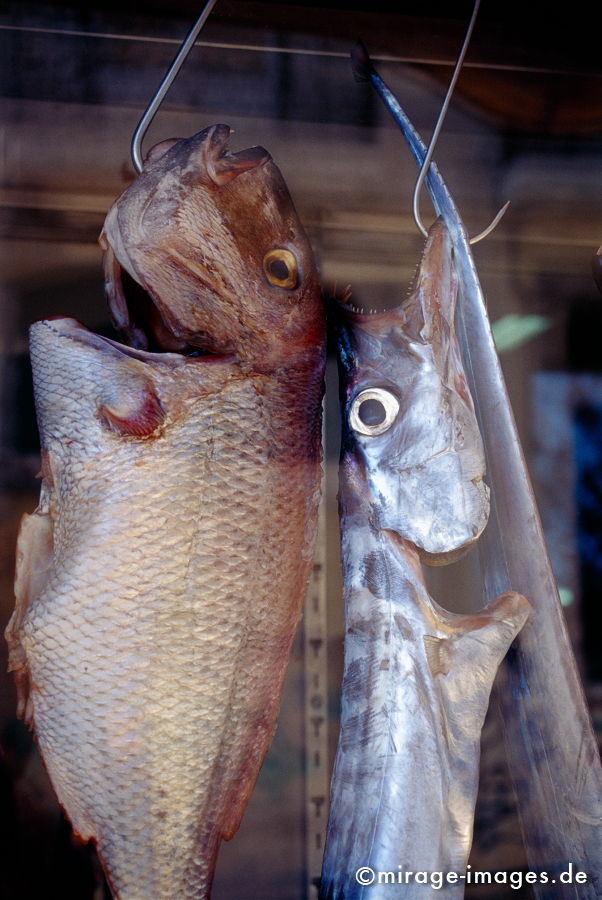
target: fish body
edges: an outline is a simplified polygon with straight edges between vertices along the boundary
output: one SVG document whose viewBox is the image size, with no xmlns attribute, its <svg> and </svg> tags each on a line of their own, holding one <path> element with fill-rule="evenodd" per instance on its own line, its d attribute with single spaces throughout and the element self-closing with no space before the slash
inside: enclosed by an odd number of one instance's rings
<svg viewBox="0 0 602 900">
<path fill-rule="evenodd" d="M 320 416 L 324 354 L 323 311 L 310 251 L 277 169 L 263 150 L 224 160 L 224 125 L 202 133 L 182 145 L 169 144 L 176 161 L 150 160 L 142 178 L 118 202 L 106 221 L 109 289 L 115 320 L 136 348 L 98 337 L 70 318 L 42 320 L 31 327 L 31 355 L 43 461 L 40 505 L 20 529 L 16 583 L 17 606 L 7 632 L 22 714 L 34 724 L 42 754 L 59 799 L 81 838 L 94 840 L 115 897 L 121 900 L 198 900 L 209 897 L 218 846 L 236 831 L 273 733 L 285 669 L 311 566 L 320 480 Z M 294 277 L 286 286 L 271 284 L 261 260 L 283 244 Z M 201 239 L 204 217 L 229 236 L 230 243 Z M 138 296 L 131 309 L 121 259 L 138 281 Z M 240 324 L 222 335 L 221 307 Z M 222 185 L 207 171 L 221 164 L 231 177 Z M 169 264 L 171 228 L 177 253 Z M 169 353 L 143 349 L 168 344 Z M 223 189 L 230 219 L 220 206 Z"/>
<path fill-rule="evenodd" d="M 477 787 L 480 735 L 497 666 L 530 612 L 525 598 L 510 590 L 473 615 L 453 614 L 440 607 L 427 593 L 421 562 L 443 566 L 468 549 L 479 537 L 488 521 L 489 503 L 483 448 L 457 345 L 454 322 L 456 284 L 449 232 L 439 220 L 429 234 L 415 289 L 401 307 L 368 316 L 342 308 L 339 348 L 344 435 L 339 480 L 342 560 L 346 615 L 345 657 L 340 736 L 331 789 L 331 806 L 321 888 L 323 900 L 421 898 L 430 885 L 450 900 L 463 896 L 463 881 L 439 884 L 426 880 L 441 873 L 464 873 L 470 848 Z"/>
<path fill-rule="evenodd" d="M 578 887 L 580 900 L 602 898 L 602 774 L 599 751 L 561 606 L 534 495 L 490 327 L 489 320 L 466 230 L 453 200 L 436 165 L 431 163 L 425 182 L 436 211 L 450 231 L 460 288 L 459 331 L 462 337 L 462 353 L 474 375 L 470 384 L 483 437 L 492 497 L 492 520 L 479 545 L 483 585 L 488 596 L 512 588 L 524 594 L 534 611 L 503 666 L 499 700 L 503 713 L 507 753 L 521 821 L 522 835 L 530 867 L 544 871 L 555 881 L 553 898 L 574 898 L 576 888 L 560 877 L 569 864 L 587 874 L 587 882 Z M 422 165 L 427 150 L 398 101 L 370 63 L 362 47 L 356 51 L 356 72 L 371 81 L 398 125 L 418 166 Z M 533 885 L 536 896 L 550 897 L 550 885 Z M 599 266 L 594 262 L 594 274 L 597 279 Z"/>
</svg>

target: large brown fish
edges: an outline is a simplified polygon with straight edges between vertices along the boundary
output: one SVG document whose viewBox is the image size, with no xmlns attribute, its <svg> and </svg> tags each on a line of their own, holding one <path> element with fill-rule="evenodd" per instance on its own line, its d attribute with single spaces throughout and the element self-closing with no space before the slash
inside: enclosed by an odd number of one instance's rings
<svg viewBox="0 0 602 900">
<path fill-rule="evenodd" d="M 115 320 L 135 349 L 92 334 L 73 319 L 49 319 L 31 326 L 31 351 L 44 473 L 39 509 L 24 520 L 19 540 L 15 612 L 7 630 L 21 713 L 33 723 L 53 785 L 78 834 L 96 843 L 115 897 L 121 900 L 189 900 L 209 897 L 218 844 L 236 831 L 274 729 L 285 669 L 312 559 L 320 476 L 320 414 L 324 352 L 324 314 L 311 252 L 279 171 L 262 148 L 229 154 L 227 126 L 217 125 L 189 139 L 158 146 L 139 177 L 110 210 L 104 232 L 110 300 Z"/>
</svg>

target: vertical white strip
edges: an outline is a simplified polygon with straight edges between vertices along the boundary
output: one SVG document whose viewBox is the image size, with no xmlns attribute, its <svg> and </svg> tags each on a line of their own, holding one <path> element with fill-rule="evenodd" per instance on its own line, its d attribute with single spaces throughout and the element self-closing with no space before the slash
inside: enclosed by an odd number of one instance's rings
<svg viewBox="0 0 602 900">
<path fill-rule="evenodd" d="M 318 534 L 313 568 L 305 603 L 304 624 L 305 714 L 305 736 L 306 880 L 306 900 L 317 900 L 328 814 L 329 784 L 328 743 L 328 683 L 327 660 L 327 610 L 325 485 L 323 476 L 323 489 L 319 515 Z"/>
</svg>

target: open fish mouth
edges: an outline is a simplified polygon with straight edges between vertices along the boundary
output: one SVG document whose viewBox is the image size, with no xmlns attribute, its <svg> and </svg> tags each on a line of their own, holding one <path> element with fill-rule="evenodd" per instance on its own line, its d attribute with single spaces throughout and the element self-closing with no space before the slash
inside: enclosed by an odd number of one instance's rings
<svg viewBox="0 0 602 900">
<path fill-rule="evenodd" d="M 110 274 L 105 281 L 106 297 L 113 324 L 120 336 L 129 347 L 153 353 L 174 353 L 189 357 L 207 356 L 211 354 L 209 349 L 189 343 L 177 337 L 165 322 L 151 295 L 117 260 L 110 246 L 106 243 L 105 256 L 105 273 L 110 268 Z M 213 355 L 224 355 L 213 352 Z"/>
<path fill-rule="evenodd" d="M 108 213 L 100 240 L 104 255 L 105 293 L 114 326 L 124 341 L 132 347 L 153 352 L 172 352 L 188 356 L 221 355 L 232 351 L 233 345 L 228 328 L 215 320 L 230 307 L 230 319 L 237 319 L 237 290 L 242 279 L 231 276 L 232 260 L 239 252 L 228 209 L 233 192 L 242 197 L 253 197 L 257 192 L 256 182 L 267 183 L 271 155 L 259 145 L 235 152 L 229 152 L 230 127 L 219 123 L 189 138 L 165 140 L 150 150 L 141 174 L 113 205 Z M 251 180 L 241 179 L 241 186 L 231 186 L 235 178 L 253 170 L 258 170 Z M 225 202 L 226 213 L 220 212 Z"/>
<path fill-rule="evenodd" d="M 381 529 L 379 533 L 387 540 L 393 553 L 397 555 L 402 555 L 407 552 L 408 545 L 417 553 L 421 563 L 433 568 L 450 565 L 462 559 L 475 545 L 488 522 L 485 518 L 480 525 L 473 527 L 474 535 L 470 537 L 466 537 L 463 542 L 451 548 L 433 552 L 427 551 L 418 544 L 408 540 L 396 530 L 390 529 Z"/>
<path fill-rule="evenodd" d="M 110 355 L 114 357 L 128 357 L 144 363 L 160 364 L 173 368 L 178 367 L 188 362 L 196 361 L 200 359 L 204 362 L 221 362 L 228 361 L 228 357 L 215 354 L 204 353 L 197 348 L 190 348 L 190 352 L 173 351 L 164 346 L 159 346 L 155 349 L 145 349 L 118 341 L 104 335 L 98 334 L 90 330 L 75 318 L 57 315 L 37 320 L 40 324 L 44 324 L 62 338 L 68 339 L 104 354 Z"/>
<path fill-rule="evenodd" d="M 357 321 L 369 320 L 384 314 L 399 306 L 399 302 L 397 298 L 393 298 L 390 302 L 383 301 L 378 307 L 369 307 L 357 302 L 350 284 L 342 292 L 338 293 L 333 292 L 332 300 L 333 312 L 334 316 L 344 320 Z M 406 294 L 407 297 L 411 292 L 415 283 L 416 275 L 409 284 Z"/>
<path fill-rule="evenodd" d="M 359 462 L 355 483 L 367 479 L 367 495 L 378 499 L 371 513 L 372 526 L 413 544 L 424 562 L 432 566 L 444 563 L 473 544 L 486 525 L 489 508 L 482 443 L 454 326 L 457 288 L 449 231 L 439 218 L 429 231 L 414 288 L 408 298 L 397 307 L 374 314 L 358 313 L 344 306 L 338 334 L 339 364 L 345 384 L 345 442 L 347 467 L 356 455 Z M 412 510 L 411 517 L 399 511 Z"/>
<path fill-rule="evenodd" d="M 425 268 L 428 273 L 428 255 L 430 244 L 428 238 L 424 244 L 420 258 L 415 267 L 413 274 L 407 283 L 404 297 L 400 300 L 396 298 L 379 300 L 379 307 L 369 307 L 357 302 L 350 285 L 333 297 L 336 314 L 345 319 L 357 322 L 368 321 L 383 316 L 403 305 L 411 296 L 417 288 Z M 453 265 L 454 255 L 453 247 L 449 248 L 451 264 Z"/>
<path fill-rule="evenodd" d="M 192 343 L 178 336 L 166 322 L 151 292 L 142 285 L 118 259 L 104 232 L 99 242 L 104 251 L 105 295 L 113 326 L 123 341 L 130 347 L 155 354 L 166 353 L 173 353 L 188 357 L 205 357 L 210 355 L 222 358 L 226 354 L 215 346 L 209 346 L 210 342 L 206 335 L 199 335 L 199 343 Z"/>
<path fill-rule="evenodd" d="M 191 352 L 184 352 L 159 346 L 155 349 L 148 350 L 118 341 L 104 335 L 92 331 L 76 319 L 66 316 L 46 316 L 36 321 L 47 326 L 62 338 L 66 338 L 102 353 L 117 357 L 126 356 L 144 363 L 156 363 L 172 367 L 177 367 L 189 362 L 202 358 L 203 362 L 219 362 L 227 361 L 228 357 L 201 352 L 195 353 L 199 348 L 191 348 Z"/>
</svg>

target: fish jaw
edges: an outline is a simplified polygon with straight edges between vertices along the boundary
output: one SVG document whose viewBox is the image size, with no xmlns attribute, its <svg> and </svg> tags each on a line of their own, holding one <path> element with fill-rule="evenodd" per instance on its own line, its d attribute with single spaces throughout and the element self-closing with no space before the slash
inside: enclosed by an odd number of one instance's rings
<svg viewBox="0 0 602 900">
<path fill-rule="evenodd" d="M 56 368 L 57 376 L 52 390 L 48 390 L 46 384 L 34 387 L 43 455 L 51 444 L 58 448 L 64 439 L 65 421 L 79 415 L 88 427 L 72 437 L 87 449 L 102 447 L 108 430 L 119 436 L 153 440 L 161 436 L 168 416 L 177 416 L 182 406 L 183 391 L 193 391 L 199 398 L 208 390 L 212 390 L 217 378 L 226 376 L 229 361 L 219 359 L 221 374 L 212 365 L 174 353 L 146 353 L 92 333 L 77 320 L 67 317 L 54 317 L 33 323 L 30 330 L 32 353 L 44 356 Z M 58 386 L 74 385 L 73 392 Z"/>
<path fill-rule="evenodd" d="M 345 391 L 343 399 L 344 432 L 342 462 L 347 481 L 356 486 L 356 500 L 342 498 L 342 502 L 357 503 L 359 483 L 363 484 L 365 501 L 370 504 L 370 517 L 376 528 L 394 531 L 417 547 L 424 562 L 435 565 L 445 563 L 464 552 L 482 534 L 489 514 L 489 491 L 484 481 L 485 465 L 483 446 L 462 363 L 454 326 L 456 282 L 450 236 L 441 219 L 436 221 L 429 232 L 414 290 L 400 307 L 378 314 L 364 315 L 341 309 L 340 360 Z M 365 425 L 361 421 L 363 398 L 391 402 L 389 427 Z"/>
<path fill-rule="evenodd" d="M 163 142 L 151 151 L 140 176 L 118 199 L 108 213 L 101 237 L 105 258 L 107 294 L 115 323 L 128 340 L 143 346 L 166 329 L 172 337 L 173 350 L 188 345 L 214 353 L 226 353 L 263 370 L 323 348 L 325 319 L 312 251 L 281 174 L 264 148 L 256 147 L 233 154 L 228 151 L 230 127 L 217 124 L 187 139 Z M 127 288 L 128 275 L 145 293 L 151 324 L 144 331 L 128 307 Z"/>
</svg>

